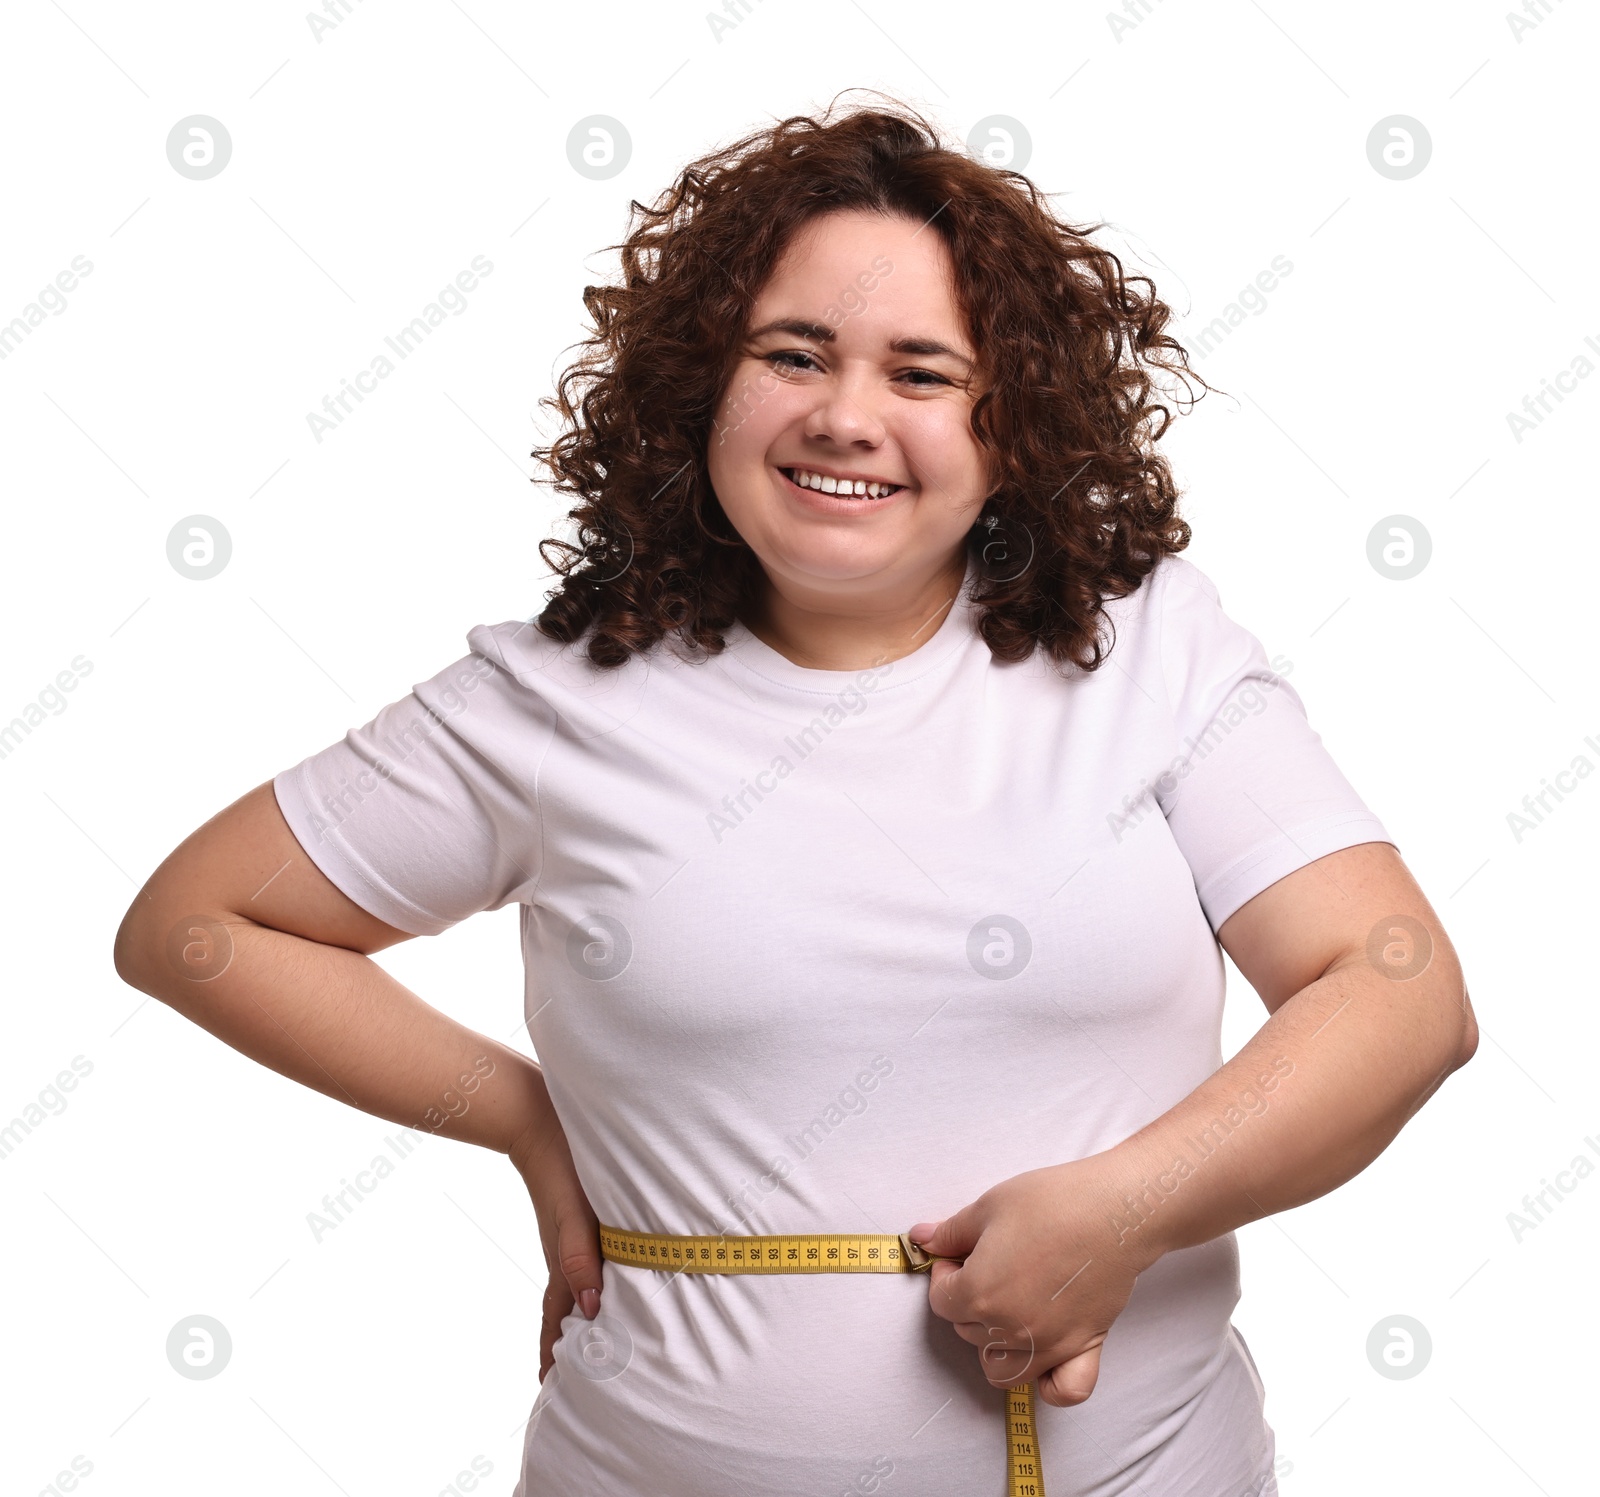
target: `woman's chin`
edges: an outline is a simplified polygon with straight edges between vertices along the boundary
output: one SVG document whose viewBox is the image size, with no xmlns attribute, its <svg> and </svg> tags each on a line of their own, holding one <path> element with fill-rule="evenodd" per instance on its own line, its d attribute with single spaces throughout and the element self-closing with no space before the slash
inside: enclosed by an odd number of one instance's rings
<svg viewBox="0 0 1600 1497">
<path fill-rule="evenodd" d="M 858 536 L 847 536 L 825 541 L 757 552 L 769 574 L 793 581 L 824 585 L 837 585 L 881 576 L 904 553 L 903 549 L 881 541 L 873 542 Z"/>
</svg>

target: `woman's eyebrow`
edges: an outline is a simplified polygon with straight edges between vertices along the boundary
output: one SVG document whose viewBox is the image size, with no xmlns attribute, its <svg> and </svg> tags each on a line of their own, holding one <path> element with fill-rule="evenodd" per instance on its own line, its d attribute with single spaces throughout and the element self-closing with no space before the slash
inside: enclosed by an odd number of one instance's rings
<svg viewBox="0 0 1600 1497">
<path fill-rule="evenodd" d="M 836 340 L 834 331 L 826 325 L 801 318 L 778 319 L 751 330 L 746 336 L 752 340 L 770 333 L 781 332 L 820 343 L 830 343 Z M 924 356 L 948 355 L 970 368 L 973 360 L 939 340 L 919 337 L 901 337 L 891 341 L 888 346 L 892 352 Z"/>
<path fill-rule="evenodd" d="M 944 355 L 954 359 L 971 368 L 972 360 L 955 349 L 937 340 L 922 338 L 903 337 L 891 341 L 889 348 L 895 352 L 924 356 Z"/>
<path fill-rule="evenodd" d="M 834 332 L 825 325 L 798 318 L 785 318 L 776 320 L 750 330 L 746 336 L 752 340 L 772 332 L 784 332 L 800 338 L 826 343 L 834 340 Z"/>
</svg>

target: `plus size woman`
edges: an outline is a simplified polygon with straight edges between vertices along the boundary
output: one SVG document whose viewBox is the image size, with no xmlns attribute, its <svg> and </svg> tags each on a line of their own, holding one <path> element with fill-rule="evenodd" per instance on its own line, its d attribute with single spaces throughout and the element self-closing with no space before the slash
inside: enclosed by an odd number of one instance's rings
<svg viewBox="0 0 1600 1497">
<path fill-rule="evenodd" d="M 1278 657 L 1225 612 L 1213 581 L 1186 558 L 1157 377 L 1188 372 L 1153 286 L 1050 209 L 1026 178 L 976 161 L 897 105 L 789 119 L 698 160 L 629 231 L 616 284 L 586 290 L 594 332 L 552 401 L 564 427 L 541 456 L 573 505 L 573 541 L 545 543 L 557 582 L 537 618 L 472 626 L 465 655 L 205 823 L 150 877 L 117 936 L 117 970 L 262 1063 L 375 1114 L 507 1153 L 528 1184 L 549 1272 L 539 1386 L 523 1441 L 517 1497 L 866 1493 L 998 1497 L 1009 1489 L 998 1389 L 1035 1384 L 1038 1481 L 1050 1497 L 1259 1497 L 1277 1491 L 1262 1377 L 1230 1316 L 1241 1295 L 1235 1228 L 1324 1194 L 1366 1167 L 1477 1042 L 1456 953 L 1387 831 L 1328 755 Z M 370 954 L 513 902 L 520 907 L 527 1029 L 539 1064 L 458 1024 L 389 977 Z M 702 1274 L 637 1267 L 601 1255 L 600 1230 L 705 1237 L 907 1233 L 935 1256 L 926 1274 Z M 1225 950 L 1269 1014 L 1237 1056 L 1220 1052 Z M 168 934 L 188 921 L 228 947 L 222 970 L 188 973 Z"/>
</svg>

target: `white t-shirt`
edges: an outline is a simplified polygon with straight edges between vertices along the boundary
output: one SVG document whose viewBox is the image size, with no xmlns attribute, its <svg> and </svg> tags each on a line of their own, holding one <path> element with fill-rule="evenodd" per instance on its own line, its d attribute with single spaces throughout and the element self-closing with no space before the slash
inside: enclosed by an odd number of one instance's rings
<svg viewBox="0 0 1600 1497">
<path fill-rule="evenodd" d="M 1107 603 L 1117 634 L 1109 662 L 1093 673 L 996 662 L 972 626 L 972 572 L 938 628 L 911 655 L 864 672 L 801 668 L 737 625 L 722 656 L 691 664 L 665 646 L 607 672 L 519 620 L 470 630 L 471 653 L 273 781 L 286 820 L 317 866 L 359 905 L 405 931 L 433 935 L 478 911 L 520 903 L 528 1029 L 585 1190 L 602 1224 L 663 1234 L 894 1232 L 951 1214 L 1006 1177 L 1106 1150 L 1173 1106 L 1218 1068 L 1225 968 L 1213 931 L 1248 898 L 1312 860 L 1357 843 L 1392 840 L 1331 759 L 1277 661 L 1224 612 L 1206 574 L 1179 556 L 1165 558 L 1132 596 Z M 977 1350 L 929 1308 L 926 1275 L 678 1276 L 606 1262 L 599 1331 L 574 1311 L 532 1407 L 518 1497 L 835 1497 L 1004 1497 L 1004 1398 L 980 1373 Z M 1168 1255 L 1143 1275 L 1104 1345 L 1097 1389 L 1081 1406 L 1036 1408 L 1048 1497 L 1271 1497 L 1274 1444 L 1259 1375 L 1229 1316 L 1241 1293 L 1233 1234 Z"/>
</svg>

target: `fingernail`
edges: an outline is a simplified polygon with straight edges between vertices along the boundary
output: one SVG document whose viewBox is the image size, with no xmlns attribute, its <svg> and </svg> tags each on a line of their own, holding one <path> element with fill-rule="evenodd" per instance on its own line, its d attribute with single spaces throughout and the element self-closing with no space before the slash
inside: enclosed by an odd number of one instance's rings
<svg viewBox="0 0 1600 1497">
<path fill-rule="evenodd" d="M 591 1288 L 581 1291 L 577 1297 L 580 1308 L 585 1317 L 592 1320 L 597 1316 L 599 1307 L 599 1291 Z"/>
<path fill-rule="evenodd" d="M 920 1245 L 925 1243 L 934 1233 L 936 1224 L 928 1223 L 920 1223 L 910 1228 L 907 1234 L 910 1239 Z"/>
</svg>

